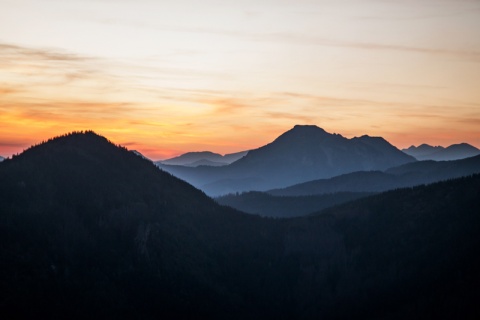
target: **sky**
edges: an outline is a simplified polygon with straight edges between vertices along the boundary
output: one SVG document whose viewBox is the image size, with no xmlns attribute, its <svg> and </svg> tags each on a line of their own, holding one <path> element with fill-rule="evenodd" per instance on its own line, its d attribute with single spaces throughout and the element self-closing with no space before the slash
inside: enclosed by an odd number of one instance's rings
<svg viewBox="0 0 480 320">
<path fill-rule="evenodd" d="M 480 0 L 131 0 L 0 0 L 0 156 L 10 156 L 51 137 L 78 130 L 93 130 L 114 142 L 139 151 L 154 160 L 169 158 L 185 152 L 209 150 L 223 154 L 256 148 L 268 143 L 297 124 L 313 124 L 349 138 L 362 135 L 381 136 L 399 148 L 424 143 L 447 146 L 454 143 L 466 142 L 480 148 Z"/>
</svg>

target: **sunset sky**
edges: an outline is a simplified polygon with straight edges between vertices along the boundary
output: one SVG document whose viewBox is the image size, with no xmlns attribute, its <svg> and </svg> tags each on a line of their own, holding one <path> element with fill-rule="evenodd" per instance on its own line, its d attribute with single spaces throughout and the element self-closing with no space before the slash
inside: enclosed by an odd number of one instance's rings
<svg viewBox="0 0 480 320">
<path fill-rule="evenodd" d="M 117 143 L 138 151 L 155 160 L 171 157 L 189 151 L 207 150 L 226 153 L 256 148 L 267 143 L 296 124 L 315 124 L 330 132 L 350 137 L 363 135 L 382 136 L 399 148 L 426 143 L 443 146 L 464 141 L 480 148 L 480 0 L 128 0 L 0 0 L 0 155 L 9 156 L 45 139 L 71 131 L 91 129 Z"/>
</svg>

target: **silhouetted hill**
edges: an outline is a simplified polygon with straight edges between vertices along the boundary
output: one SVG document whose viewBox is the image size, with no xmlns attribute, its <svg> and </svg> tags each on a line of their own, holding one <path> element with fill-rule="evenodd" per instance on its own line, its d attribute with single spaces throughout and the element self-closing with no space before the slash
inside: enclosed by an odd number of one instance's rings
<svg viewBox="0 0 480 320">
<path fill-rule="evenodd" d="M 474 234 L 480 229 L 480 204 L 475 204 L 473 199 L 480 195 L 480 174 L 455 180 L 440 182 L 432 185 L 396 190 L 365 198 L 319 212 L 320 217 L 335 217 L 337 230 L 344 235 L 345 246 L 355 261 L 353 270 L 347 265 L 336 265 L 343 271 L 335 270 L 341 274 L 357 273 L 370 274 L 361 281 L 371 282 L 366 291 L 352 291 L 352 306 L 362 303 L 354 298 L 363 294 L 371 297 L 375 296 L 384 301 L 386 309 L 402 300 L 404 305 L 395 312 L 389 312 L 380 318 L 396 319 L 425 318 L 455 318 L 474 319 L 480 315 L 480 307 L 473 307 L 473 301 L 479 293 L 480 276 L 474 270 L 480 263 L 480 258 L 473 255 L 480 245 L 480 237 Z M 380 282 L 385 289 L 397 281 L 403 283 L 392 292 L 391 298 L 381 297 L 383 291 L 377 286 Z M 355 279 L 348 280 L 348 276 L 335 283 L 337 287 L 357 287 Z M 412 298 L 400 297 L 411 293 Z M 305 246 L 309 242 L 305 236 Z"/>
<path fill-rule="evenodd" d="M 0 162 L 2 162 L 5 158 L 1 156 L 0 157 Z"/>
<path fill-rule="evenodd" d="M 307 215 L 329 207 L 371 195 L 373 193 L 359 192 L 343 192 L 339 193 L 305 196 L 295 196 L 291 197 L 283 196 L 276 196 L 263 192 L 252 191 L 239 194 L 231 194 L 219 197 L 214 199 L 220 204 L 228 206 L 247 213 L 268 217 L 283 218 L 297 217 Z"/>
<path fill-rule="evenodd" d="M 384 172 L 378 171 L 368 171 L 356 172 L 335 177 L 328 179 L 323 179 L 315 180 L 291 186 L 286 188 L 269 190 L 267 193 L 277 196 L 300 196 L 341 192 L 380 192 L 398 188 L 411 187 L 416 185 L 430 183 L 470 175 L 476 173 L 480 173 L 480 156 L 452 161 L 422 161 L 414 162 L 389 169 Z"/>
<path fill-rule="evenodd" d="M 161 161 L 157 161 L 158 164 L 171 165 L 179 165 L 184 166 L 195 167 L 200 165 L 215 166 L 226 165 L 236 161 L 246 155 L 248 151 L 244 151 L 236 153 L 222 155 L 208 151 L 203 151 L 201 152 L 189 152 L 181 155 L 177 157 Z"/>
<path fill-rule="evenodd" d="M 402 151 L 414 157 L 418 160 L 431 160 L 440 161 L 455 160 L 462 159 L 475 156 L 480 154 L 480 150 L 466 143 L 452 145 L 446 148 L 439 146 L 433 147 L 427 144 L 423 144 L 418 147 L 412 146 L 407 149 L 403 149 Z"/>
<path fill-rule="evenodd" d="M 358 138 L 348 139 L 338 134 L 331 134 L 316 126 L 297 126 L 279 136 L 275 141 L 260 148 L 249 151 L 246 156 L 228 166 L 217 168 L 185 168 L 177 166 L 161 166 L 161 168 L 205 191 L 208 194 L 213 196 L 242 191 L 255 190 L 259 191 L 282 187 L 315 179 L 327 178 L 346 173 L 363 170 L 382 170 L 416 160 L 412 157 L 407 155 L 397 149 L 382 138 L 363 136 Z"/>
<path fill-rule="evenodd" d="M 215 313 L 230 305 L 229 291 L 225 292 L 211 277 L 219 277 L 216 265 L 223 256 L 220 246 L 229 245 L 228 237 L 234 237 L 236 248 L 256 246 L 250 243 L 256 236 L 244 238 L 223 223 L 228 216 L 228 223 L 241 224 L 251 218 L 219 206 L 200 191 L 160 170 L 148 161 L 123 148 L 118 147 L 92 132 L 68 134 L 29 149 L 20 155 L 2 162 L 0 168 L 0 241 L 2 245 L 0 261 L 1 313 L 5 310 L 18 313 L 26 317 L 64 318 L 69 317 L 85 318 L 92 315 L 113 317 L 117 316 L 140 317 L 178 313 L 199 316 Z M 218 302 L 218 309 L 210 311 L 209 301 Z M 230 233 L 225 236 L 222 227 Z M 223 243 L 216 241 L 219 236 Z"/>
<path fill-rule="evenodd" d="M 184 318 L 253 319 L 420 319 L 433 318 L 477 319 L 480 314 L 476 301 L 479 295 L 480 203 L 480 175 L 423 187 L 399 190 L 355 201 L 310 217 L 290 219 L 267 219 L 245 214 L 219 205 L 191 186 L 158 169 L 151 163 L 91 132 L 69 134 L 38 145 L 0 164 L 0 317 L 7 319 L 23 318 L 132 319 Z"/>
</svg>

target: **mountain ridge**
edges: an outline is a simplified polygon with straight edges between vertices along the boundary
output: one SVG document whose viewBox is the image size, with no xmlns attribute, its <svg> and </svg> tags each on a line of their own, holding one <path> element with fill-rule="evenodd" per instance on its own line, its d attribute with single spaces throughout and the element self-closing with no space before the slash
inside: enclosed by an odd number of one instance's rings
<svg viewBox="0 0 480 320">
<path fill-rule="evenodd" d="M 406 149 L 402 149 L 402 151 L 409 155 L 413 156 L 418 160 L 431 160 L 440 161 L 457 160 L 475 156 L 480 154 L 480 149 L 477 148 L 467 143 L 460 143 L 458 144 L 453 144 L 445 148 L 441 146 L 431 146 L 427 144 L 422 144 L 417 147 L 413 146 Z"/>
<path fill-rule="evenodd" d="M 293 185 L 285 188 L 268 190 L 265 192 L 277 196 L 302 196 L 329 193 L 338 192 L 382 192 L 397 188 L 411 187 L 422 184 L 433 183 L 438 181 L 462 177 L 480 172 L 480 156 L 457 160 L 447 161 L 437 161 L 429 160 L 414 162 L 395 167 L 390 168 L 384 171 L 360 171 L 342 175 L 327 179 L 323 179 L 308 181 L 301 184 Z"/>
<path fill-rule="evenodd" d="M 266 145 L 250 151 L 242 158 L 229 165 L 216 168 L 184 168 L 177 166 L 170 166 L 160 165 L 161 168 L 201 189 L 208 194 L 212 196 L 252 190 L 261 191 L 307 181 L 313 178 L 326 178 L 345 173 L 363 170 L 383 170 L 393 166 L 415 161 L 413 157 L 405 154 L 390 144 L 385 139 L 365 136 L 357 138 L 348 139 L 338 134 L 330 134 L 323 129 L 313 125 L 296 125 Z"/>
<path fill-rule="evenodd" d="M 244 151 L 233 153 L 223 155 L 209 151 L 200 151 L 198 152 L 188 152 L 176 157 L 164 160 L 157 161 L 155 162 L 159 164 L 174 165 L 178 165 L 194 167 L 200 165 L 226 165 L 236 161 L 247 154 L 249 151 Z"/>
</svg>

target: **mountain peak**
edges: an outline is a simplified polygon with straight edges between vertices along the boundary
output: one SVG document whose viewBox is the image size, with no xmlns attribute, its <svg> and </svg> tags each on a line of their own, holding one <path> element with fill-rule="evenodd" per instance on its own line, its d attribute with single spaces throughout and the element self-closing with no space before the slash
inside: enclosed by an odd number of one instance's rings
<svg viewBox="0 0 480 320">
<path fill-rule="evenodd" d="M 0 181 L 6 181 L 5 173 L 19 181 L 19 185 L 27 188 L 25 194 L 39 190 L 45 197 L 58 196 L 66 203 L 76 206 L 81 211 L 85 203 L 92 202 L 100 198 L 104 199 L 103 205 L 115 207 L 116 203 L 122 203 L 126 198 L 135 203 L 142 203 L 147 200 L 139 192 L 149 195 L 152 199 L 163 196 L 174 197 L 175 193 L 190 193 L 195 198 L 204 199 L 208 199 L 190 185 L 167 174 L 158 169 L 152 162 L 141 157 L 122 146 L 116 145 L 104 137 L 99 135 L 92 131 L 74 132 L 50 139 L 30 148 L 2 164 L 0 172 Z"/>
<path fill-rule="evenodd" d="M 362 141 L 365 141 L 369 140 L 374 141 L 380 141 L 389 143 L 388 142 L 388 141 L 384 139 L 384 138 L 380 136 L 376 136 L 362 135 L 363 136 L 352 138 L 354 139 L 358 139 Z"/>
<path fill-rule="evenodd" d="M 93 142 L 93 141 L 102 142 L 109 142 L 108 139 L 98 134 L 91 130 L 84 131 L 75 131 L 51 138 L 39 144 L 39 145 L 43 145 L 49 143 L 49 142 L 54 143 L 63 143 L 67 142 L 71 143 L 76 142 L 84 142 L 88 141 Z"/>
<path fill-rule="evenodd" d="M 324 129 L 319 127 L 315 125 L 296 125 L 290 130 L 286 132 L 289 132 L 294 131 L 301 132 L 305 131 L 314 132 L 320 132 L 327 133 Z"/>
<path fill-rule="evenodd" d="M 295 125 L 293 128 L 280 135 L 275 141 L 288 141 L 292 140 L 294 141 L 303 140 L 307 140 L 318 139 L 319 137 L 324 138 L 331 136 L 337 136 L 327 132 L 323 129 L 315 125 Z"/>
<path fill-rule="evenodd" d="M 433 148 L 431 147 L 435 148 L 435 146 L 432 146 L 428 144 L 424 143 L 420 145 L 419 144 L 418 148 Z"/>
<path fill-rule="evenodd" d="M 25 150 L 22 154 L 15 156 L 20 158 L 32 156 L 37 156 L 44 153 L 52 153 L 68 151 L 73 154 L 75 149 L 78 154 L 85 154 L 87 150 L 93 151 L 94 150 L 101 150 L 104 146 L 115 145 L 106 138 L 90 130 L 85 131 L 74 131 L 66 134 L 51 138 L 38 144 L 32 146 Z"/>
<path fill-rule="evenodd" d="M 479 149 L 467 143 L 461 143 L 457 144 L 453 144 L 447 148 L 460 148 L 474 150 L 479 150 Z"/>
</svg>

